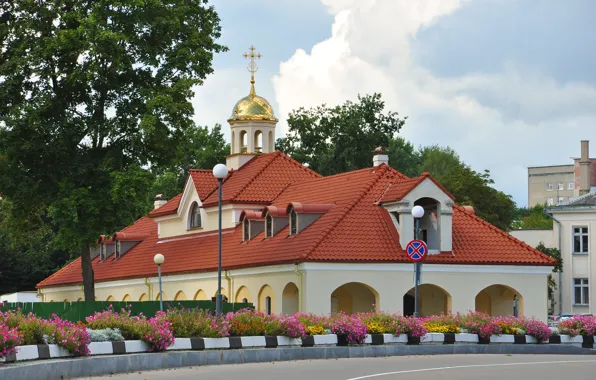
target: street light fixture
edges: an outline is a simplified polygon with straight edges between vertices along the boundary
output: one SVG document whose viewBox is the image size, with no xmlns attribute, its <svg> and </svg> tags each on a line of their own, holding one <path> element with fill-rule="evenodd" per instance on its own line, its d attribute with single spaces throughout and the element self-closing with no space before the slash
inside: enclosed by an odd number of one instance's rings
<svg viewBox="0 0 596 380">
<path fill-rule="evenodd" d="M 222 258 L 222 184 L 223 180 L 227 177 L 228 173 L 228 168 L 223 164 L 216 164 L 213 169 L 213 173 L 214 177 L 218 180 L 218 286 L 216 298 L 216 315 L 222 315 L 222 305 L 221 282 Z"/>
<path fill-rule="evenodd" d="M 158 269 L 158 274 L 159 290 L 160 310 L 161 311 L 163 311 L 162 283 L 161 272 L 161 266 L 165 260 L 164 256 L 160 253 L 159 253 L 154 256 L 154 261 L 156 265 L 157 263 Z"/>
<path fill-rule="evenodd" d="M 418 310 L 419 304 L 419 293 L 418 289 L 420 281 L 421 263 L 416 261 L 415 266 L 415 292 L 414 313 L 414 317 L 419 317 L 419 308 Z M 412 208 L 411 213 L 414 218 L 415 222 L 415 239 L 419 240 L 420 223 L 420 219 L 424 216 L 424 208 L 418 205 L 417 205 Z"/>
</svg>

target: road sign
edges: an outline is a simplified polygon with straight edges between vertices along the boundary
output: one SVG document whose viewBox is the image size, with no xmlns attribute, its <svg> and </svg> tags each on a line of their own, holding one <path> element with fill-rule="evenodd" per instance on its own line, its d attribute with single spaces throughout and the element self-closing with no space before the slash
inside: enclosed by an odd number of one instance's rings
<svg viewBox="0 0 596 380">
<path fill-rule="evenodd" d="M 425 242 L 421 240 L 412 240 L 407 244 L 406 248 L 406 252 L 409 259 L 414 262 L 419 262 L 423 260 L 426 256 L 428 251 L 427 246 Z"/>
</svg>

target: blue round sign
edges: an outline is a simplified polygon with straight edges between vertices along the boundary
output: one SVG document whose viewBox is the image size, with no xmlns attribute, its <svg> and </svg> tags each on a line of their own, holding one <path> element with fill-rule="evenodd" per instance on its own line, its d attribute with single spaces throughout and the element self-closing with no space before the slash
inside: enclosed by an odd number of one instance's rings
<svg viewBox="0 0 596 380">
<path fill-rule="evenodd" d="M 425 242 L 421 240 L 412 240 L 407 244 L 406 248 L 406 252 L 409 259 L 414 262 L 418 262 L 423 260 L 426 256 L 428 251 L 427 246 Z"/>
</svg>

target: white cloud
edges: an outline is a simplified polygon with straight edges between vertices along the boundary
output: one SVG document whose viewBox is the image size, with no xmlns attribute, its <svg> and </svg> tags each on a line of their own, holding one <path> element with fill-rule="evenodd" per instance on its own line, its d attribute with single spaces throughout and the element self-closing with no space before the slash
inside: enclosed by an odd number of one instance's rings
<svg viewBox="0 0 596 380">
<path fill-rule="evenodd" d="M 388 109 L 409 117 L 401 134 L 418 145 L 438 144 L 451 146 L 476 170 L 491 169 L 497 187 L 513 195 L 518 203 L 525 204 L 527 195 L 526 166 L 569 163 L 568 157 L 579 154 L 579 139 L 596 139 L 596 108 L 596 88 L 582 83 L 559 84 L 536 68 L 507 63 L 499 74 L 473 74 L 447 79 L 437 77 L 414 62 L 411 52 L 418 31 L 465 6 L 465 2 L 456 0 L 389 1 L 321 0 L 335 17 L 331 37 L 313 46 L 310 53 L 300 49 L 288 60 L 280 64 L 280 73 L 273 80 L 280 121 L 284 120 L 292 109 L 326 104 L 339 104 L 360 94 L 382 92 Z M 280 122 L 281 130 L 287 130 L 285 123 Z"/>
</svg>

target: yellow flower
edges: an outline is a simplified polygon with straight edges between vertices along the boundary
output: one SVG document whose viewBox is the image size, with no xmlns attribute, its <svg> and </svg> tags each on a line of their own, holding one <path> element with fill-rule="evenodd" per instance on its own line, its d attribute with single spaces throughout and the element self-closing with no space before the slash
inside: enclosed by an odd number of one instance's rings
<svg viewBox="0 0 596 380">
<path fill-rule="evenodd" d="M 311 326 L 306 326 L 305 330 L 308 335 L 325 335 L 325 330 L 323 326 L 321 325 L 315 325 Z"/>
<path fill-rule="evenodd" d="M 380 324 L 376 322 L 370 322 L 366 324 L 368 334 L 383 334 L 387 332 L 386 328 Z"/>
<path fill-rule="evenodd" d="M 454 324 L 446 325 L 441 324 L 436 322 L 428 322 L 424 324 L 427 331 L 427 332 L 432 333 L 460 333 L 460 331 L 459 327 Z"/>
</svg>

